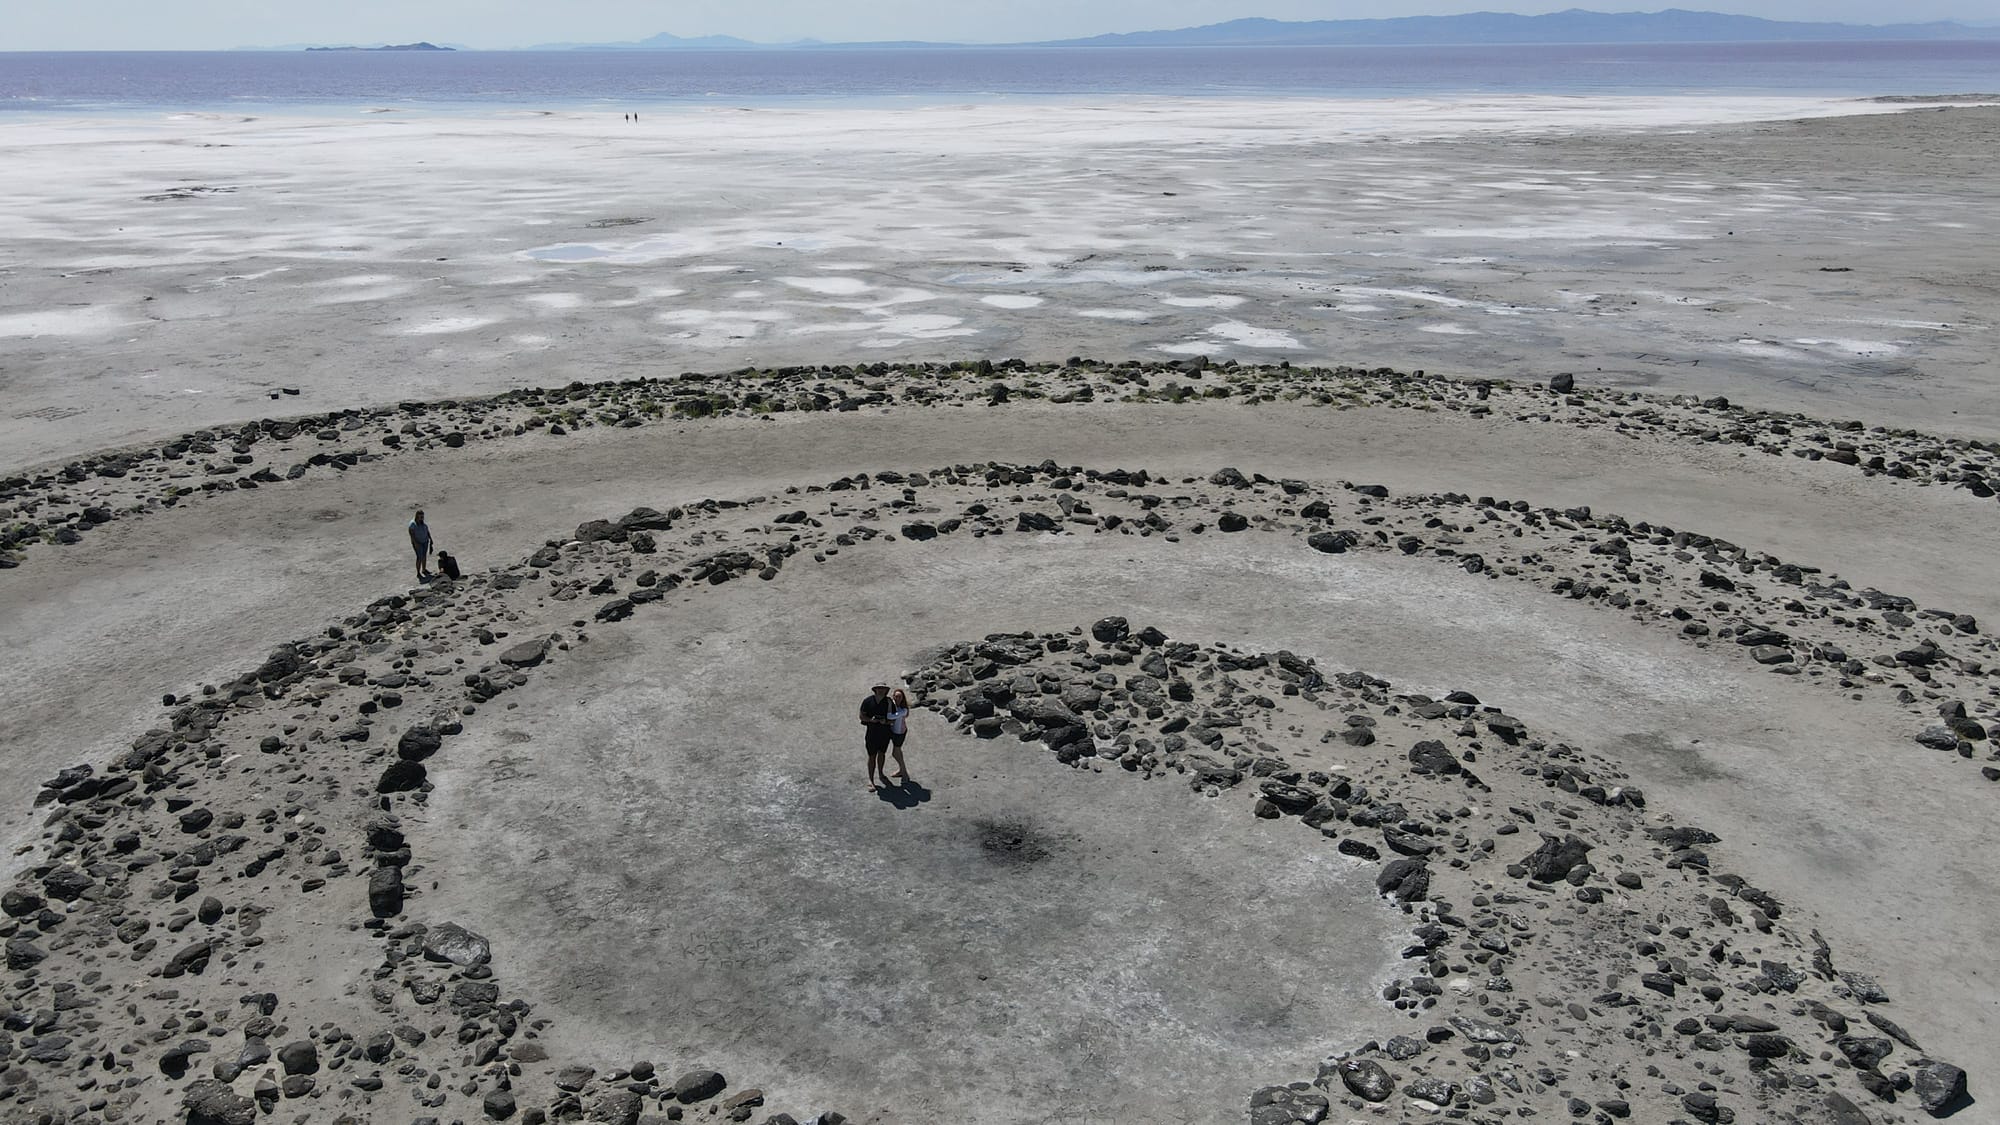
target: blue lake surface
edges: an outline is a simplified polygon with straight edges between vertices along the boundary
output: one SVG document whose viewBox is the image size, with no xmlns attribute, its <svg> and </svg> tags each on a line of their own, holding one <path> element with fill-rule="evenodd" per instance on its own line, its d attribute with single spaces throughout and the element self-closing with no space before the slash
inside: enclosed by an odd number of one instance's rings
<svg viewBox="0 0 2000 1125">
<path fill-rule="evenodd" d="M 304 110 L 349 105 L 476 110 L 484 108 L 671 107 L 727 101 L 986 100 L 1166 95 L 1227 96 L 1400 97 L 1530 94 L 1543 95 L 1759 94 L 1827 97 L 2000 91 L 2000 39 L 1996 41 L 1447 47 L 1361 46 L 1350 47 L 845 49 L 761 51 L 0 53 L 0 112 L 82 113 L 142 110 Z"/>
</svg>

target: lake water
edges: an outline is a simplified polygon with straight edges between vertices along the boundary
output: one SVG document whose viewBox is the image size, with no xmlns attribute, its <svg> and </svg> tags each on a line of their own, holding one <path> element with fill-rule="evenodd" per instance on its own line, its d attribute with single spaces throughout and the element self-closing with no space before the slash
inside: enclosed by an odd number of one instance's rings
<svg viewBox="0 0 2000 1125">
<path fill-rule="evenodd" d="M 308 110 L 353 105 L 471 110 L 522 106 L 557 109 L 599 105 L 667 108 L 727 101 L 1002 100 L 1135 95 L 1385 97 L 1531 94 L 1535 95 L 1774 94 L 1829 97 L 2000 91 L 2000 41 L 1842 43 L 1409 47 L 1396 46 L 1195 48 L 812 50 L 723 52 L 320 52 L 0 53 L 0 113 L 83 113 L 143 110 Z"/>
</svg>

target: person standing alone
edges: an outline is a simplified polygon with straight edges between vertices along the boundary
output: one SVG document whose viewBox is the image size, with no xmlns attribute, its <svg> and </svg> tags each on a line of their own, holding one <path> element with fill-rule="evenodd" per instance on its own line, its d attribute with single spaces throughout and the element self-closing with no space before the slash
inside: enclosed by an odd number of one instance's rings
<svg viewBox="0 0 2000 1125">
<path fill-rule="evenodd" d="M 425 513 L 419 509 L 408 525 L 408 532 L 411 544 L 415 554 L 417 581 L 421 583 L 429 580 L 428 560 L 432 550 L 432 538 L 431 531 L 425 520 Z"/>
</svg>

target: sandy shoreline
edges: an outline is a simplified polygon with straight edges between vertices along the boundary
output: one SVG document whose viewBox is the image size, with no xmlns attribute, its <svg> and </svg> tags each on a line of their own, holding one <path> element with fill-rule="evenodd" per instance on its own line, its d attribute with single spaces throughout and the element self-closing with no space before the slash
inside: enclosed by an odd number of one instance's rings
<svg viewBox="0 0 2000 1125">
<path fill-rule="evenodd" d="M 619 377 L 790 363 L 1080 354 L 1383 363 L 1468 377 L 1544 378 L 1567 369 L 1601 384 L 1658 388 L 1981 437 L 2000 432 L 1987 255 L 2000 192 L 1992 167 L 2000 110 L 1956 109 L 1680 130 L 1558 133 L 1514 105 L 1495 112 L 1523 136 L 1482 136 L 1474 119 L 1451 122 L 1448 142 L 1357 141 L 1313 105 L 1285 103 L 1251 114 L 1065 110 L 1049 120 L 917 110 L 894 132 L 781 114 L 715 115 L 622 128 L 617 121 L 203 121 L 15 126 L 0 133 L 0 186 L 23 202 L 0 221 L 7 286 L 0 302 L 1 469 L 266 414 Z"/>
</svg>

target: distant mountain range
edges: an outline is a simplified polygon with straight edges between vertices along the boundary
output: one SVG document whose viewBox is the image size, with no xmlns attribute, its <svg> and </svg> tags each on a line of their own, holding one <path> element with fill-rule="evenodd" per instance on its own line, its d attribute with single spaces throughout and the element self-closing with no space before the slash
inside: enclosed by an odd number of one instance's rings
<svg viewBox="0 0 2000 1125">
<path fill-rule="evenodd" d="M 785 47 L 818 45 L 808 41 L 780 44 L 763 44 L 731 36 L 717 35 L 684 38 L 664 33 L 640 41 L 605 43 L 558 43 L 542 44 L 524 49 L 553 51 L 560 50 L 766 50 Z"/>
<path fill-rule="evenodd" d="M 310 46 L 303 48 L 310 52 L 340 52 L 363 51 L 408 52 L 450 52 L 457 48 L 436 45 L 428 42 L 418 42 L 409 44 L 364 47 L 358 46 Z"/>
<path fill-rule="evenodd" d="M 979 45 L 1048 48 L 1352 45 L 1604 44 L 1905 40 L 2000 39 L 2000 25 L 1949 22 L 1879 25 L 1777 21 L 1731 14 L 1673 9 L 1654 12 L 1606 13 L 1573 9 L 1539 16 L 1486 12 L 1456 15 L 1297 22 L 1250 18 L 1191 28 L 1102 35 L 1088 38 L 1024 43 Z M 565 43 L 540 45 L 533 50 L 737 50 L 946 48 L 968 44 L 909 42 L 826 43 L 810 40 L 782 43 L 759 43 L 731 36 L 678 37 L 662 33 L 641 41 L 621 43 Z"/>
<path fill-rule="evenodd" d="M 1605 13 L 1574 9 L 1545 15 L 1498 13 L 1296 22 L 1249 18 L 1189 29 L 1106 35 L 1051 44 L 1065 46 L 1173 46 L 1393 44 L 1428 45 L 1463 44 L 1645 43 L 1902 40 L 1985 38 L 1979 29 L 1952 22 L 1882 25 L 1776 21 L 1730 14 L 1673 9 L 1656 12 Z"/>
</svg>

